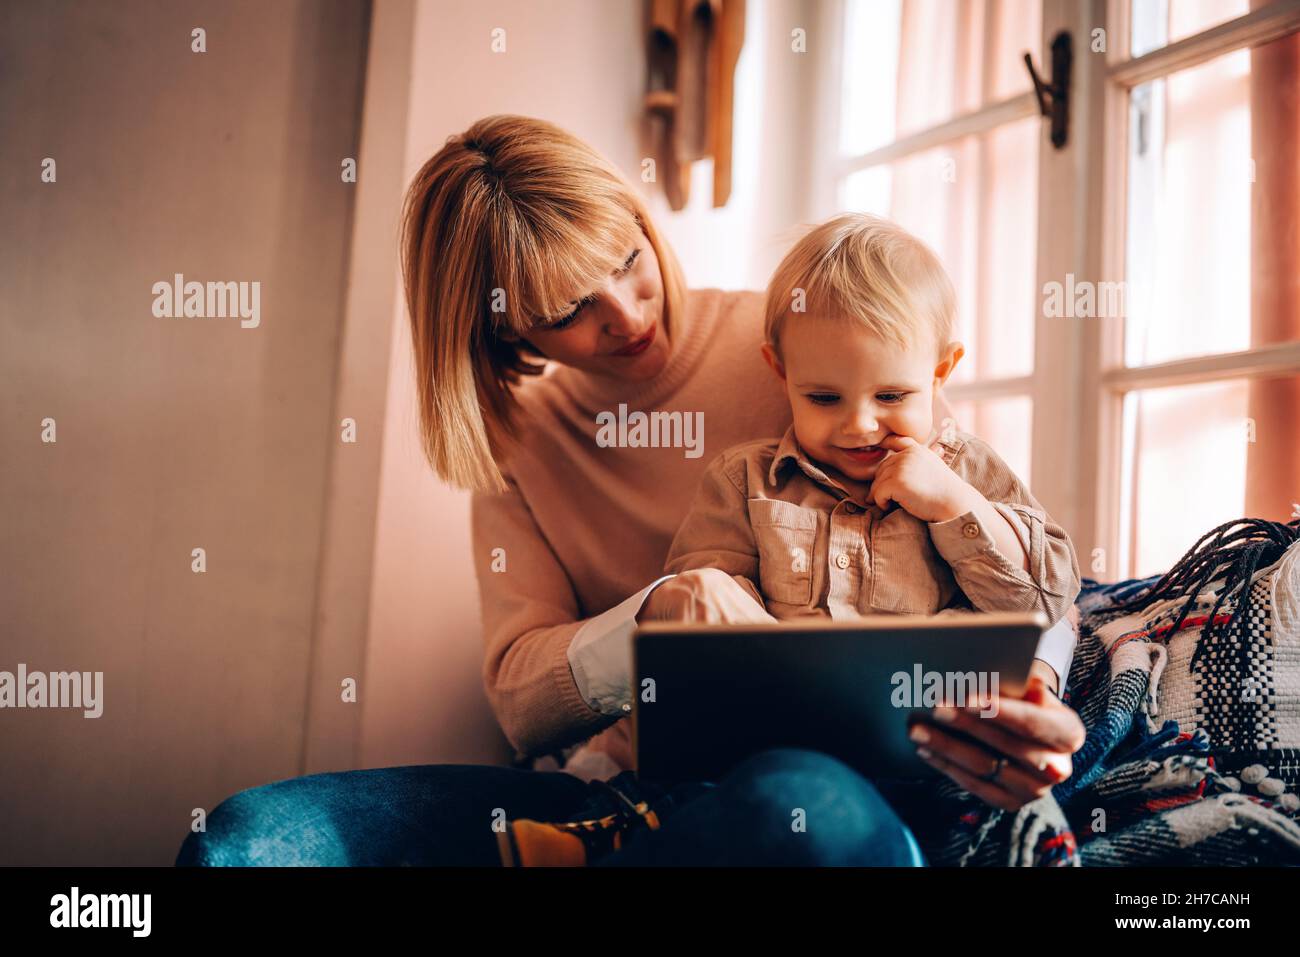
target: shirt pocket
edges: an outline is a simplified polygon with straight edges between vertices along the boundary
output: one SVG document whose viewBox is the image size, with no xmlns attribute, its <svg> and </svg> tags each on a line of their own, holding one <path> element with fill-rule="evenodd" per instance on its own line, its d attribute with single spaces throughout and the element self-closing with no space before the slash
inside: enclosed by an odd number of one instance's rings
<svg viewBox="0 0 1300 957">
<path fill-rule="evenodd" d="M 874 524 L 871 534 L 872 579 L 869 599 L 872 609 L 888 613 L 932 615 L 949 605 L 957 589 L 951 569 L 935 549 L 926 523 L 897 508 Z"/>
<path fill-rule="evenodd" d="M 760 586 L 765 599 L 781 603 L 806 606 L 811 602 L 818 512 L 785 502 L 771 499 L 749 499 L 748 504 L 749 516 L 759 554 L 759 568 Z"/>
</svg>

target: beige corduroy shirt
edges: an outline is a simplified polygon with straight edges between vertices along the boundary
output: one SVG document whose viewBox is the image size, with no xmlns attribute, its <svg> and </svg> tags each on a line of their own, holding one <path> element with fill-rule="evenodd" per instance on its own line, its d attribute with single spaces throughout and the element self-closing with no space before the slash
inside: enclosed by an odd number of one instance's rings
<svg viewBox="0 0 1300 957">
<path fill-rule="evenodd" d="M 985 611 L 1042 611 L 1053 625 L 1065 616 L 1082 587 L 1076 555 L 1066 531 L 1054 522 L 1011 469 L 984 440 L 962 431 L 930 436 L 930 445 L 956 474 L 982 494 L 1015 531 L 1029 559 L 1027 572 L 1020 556 L 1003 555 L 982 519 L 972 510 L 944 522 L 925 522 L 892 503 L 888 511 L 854 497 L 802 450 L 791 425 L 782 438 L 744 443 L 718 457 L 706 472 L 691 509 L 672 544 L 664 571 L 675 574 L 709 566 L 728 572 L 778 619 L 817 617 L 844 619 L 880 613 L 930 615 L 957 608 Z"/>
</svg>

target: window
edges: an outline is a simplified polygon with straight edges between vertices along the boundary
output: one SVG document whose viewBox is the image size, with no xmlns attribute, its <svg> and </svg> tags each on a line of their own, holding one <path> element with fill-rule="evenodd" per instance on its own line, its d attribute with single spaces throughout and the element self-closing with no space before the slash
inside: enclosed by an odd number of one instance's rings
<svg viewBox="0 0 1300 957">
<path fill-rule="evenodd" d="M 1026 483 L 1032 474 L 1030 433 L 1033 402 L 1038 123 L 1030 79 L 1020 59 L 1021 51 L 1038 47 L 1041 0 L 955 4 L 950 0 L 847 0 L 842 7 L 844 46 L 836 167 L 829 174 L 834 186 L 833 207 L 886 215 L 920 237 L 938 253 L 953 280 L 959 303 L 955 334 L 967 349 L 946 390 L 960 426 L 988 439 Z"/>
<path fill-rule="evenodd" d="M 1300 35 L 1300 4 L 1292 0 L 1099 0 L 1087 4 L 1045 0 L 841 0 L 829 5 L 827 34 L 844 38 L 824 77 L 831 118 L 821 133 L 818 218 L 847 207 L 885 214 L 924 238 L 941 256 L 959 292 L 958 335 L 968 351 L 947 390 L 960 424 L 990 441 L 1073 537 L 1085 576 L 1108 580 L 1163 572 L 1208 529 L 1244 515 L 1286 521 L 1300 496 Z M 1070 134 L 1063 150 L 1052 146 L 1022 56 L 1028 51 L 1046 81 L 1052 40 L 1063 30 L 1072 36 Z"/>
<path fill-rule="evenodd" d="M 1125 158 L 1124 180 L 1105 197 L 1113 219 L 1125 225 L 1111 237 L 1113 261 L 1122 261 L 1129 301 L 1124 321 L 1101 345 L 1102 402 L 1120 403 L 1119 460 L 1098 481 L 1119 482 L 1113 525 L 1098 530 L 1114 542 L 1117 573 L 1143 577 L 1164 571 L 1206 530 L 1245 515 L 1286 521 L 1300 493 L 1300 460 L 1291 448 L 1300 432 L 1300 293 L 1300 189 L 1296 150 L 1300 143 L 1300 13 L 1293 4 L 1250 5 L 1242 0 L 1135 0 L 1130 13 L 1130 55 L 1108 62 L 1106 95 L 1113 115 L 1126 114 L 1112 133 Z"/>
</svg>

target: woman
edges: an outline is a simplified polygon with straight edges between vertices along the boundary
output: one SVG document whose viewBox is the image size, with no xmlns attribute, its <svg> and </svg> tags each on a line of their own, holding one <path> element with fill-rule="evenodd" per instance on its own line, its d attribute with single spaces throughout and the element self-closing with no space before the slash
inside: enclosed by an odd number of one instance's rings
<svg viewBox="0 0 1300 957">
<path fill-rule="evenodd" d="M 761 358 L 761 295 L 685 289 L 679 268 L 635 191 L 609 163 L 580 141 L 549 123 L 517 116 L 491 116 L 451 139 L 419 172 L 408 190 L 403 220 L 403 268 L 413 335 L 424 449 L 444 480 L 474 490 L 472 522 L 486 645 L 486 693 L 509 741 L 525 757 L 547 756 L 564 771 L 455 765 L 394 768 L 306 776 L 240 792 L 212 811 L 205 832 L 188 837 L 177 863 L 369 864 L 498 863 L 495 822 L 518 819 L 562 821 L 583 806 L 589 786 L 630 768 L 630 635 L 639 616 L 724 621 L 754 618 L 753 604 L 730 599 L 705 570 L 662 581 L 659 575 L 671 540 L 709 458 L 738 441 L 781 434 L 789 424 L 788 403 Z M 787 748 L 760 754 L 698 792 L 656 831 L 643 833 L 599 863 L 923 863 L 911 833 L 873 784 L 832 757 Z M 983 748 L 928 724 L 927 760 L 991 805 L 1017 808 L 1069 775 L 1069 756 L 1084 741 L 1080 719 L 1044 689 L 1058 678 L 1042 664 L 1023 701 L 1003 700 L 997 719 L 956 720 Z M 789 808 L 801 807 L 826 825 L 793 832 Z"/>
</svg>

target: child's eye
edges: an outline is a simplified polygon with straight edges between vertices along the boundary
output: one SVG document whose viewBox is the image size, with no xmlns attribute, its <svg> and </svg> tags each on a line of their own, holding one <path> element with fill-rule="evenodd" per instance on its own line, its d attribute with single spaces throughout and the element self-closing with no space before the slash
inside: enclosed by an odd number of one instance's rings
<svg viewBox="0 0 1300 957">
<path fill-rule="evenodd" d="M 641 253 L 641 249 L 639 248 L 633 250 L 633 251 L 625 261 L 619 275 L 625 274 L 630 271 L 634 263 Z"/>
<path fill-rule="evenodd" d="M 901 401 L 905 396 L 905 394 L 900 392 L 895 392 L 891 393 L 884 393 L 878 394 L 877 398 L 884 402 L 892 404 Z"/>
<path fill-rule="evenodd" d="M 813 393 L 806 396 L 813 403 L 821 405 L 828 405 L 838 401 L 838 395 L 829 393 Z"/>
</svg>

